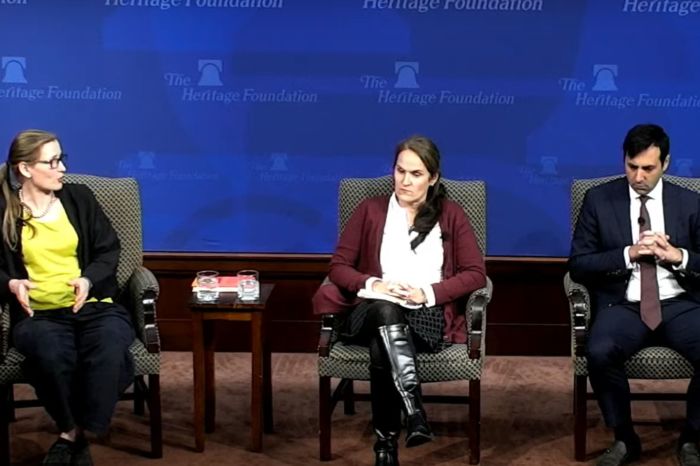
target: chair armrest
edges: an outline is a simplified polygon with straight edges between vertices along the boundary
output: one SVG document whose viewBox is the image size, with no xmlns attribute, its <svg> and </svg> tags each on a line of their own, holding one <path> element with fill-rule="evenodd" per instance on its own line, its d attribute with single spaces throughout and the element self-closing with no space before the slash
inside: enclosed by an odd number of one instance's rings
<svg viewBox="0 0 700 466">
<path fill-rule="evenodd" d="M 128 294 L 126 303 L 132 312 L 132 316 L 137 336 L 144 344 L 147 350 L 151 353 L 156 353 L 160 352 L 160 340 L 157 323 L 156 304 L 159 293 L 159 286 L 155 277 L 152 272 L 143 266 L 139 266 L 133 273 L 127 285 L 127 292 Z"/>
<path fill-rule="evenodd" d="M 0 363 L 3 362 L 6 356 L 9 349 L 10 329 L 11 322 L 10 319 L 10 306 L 6 303 L 0 303 Z"/>
<path fill-rule="evenodd" d="M 490 302 L 493 290 L 493 284 L 487 276 L 487 282 L 486 287 L 476 290 L 469 296 L 466 307 L 467 326 L 470 359 L 479 359 L 485 352 L 486 311 L 488 303 Z"/>
<path fill-rule="evenodd" d="M 318 352 L 320 357 L 328 357 L 330 352 L 330 348 L 332 345 L 334 328 L 336 320 L 335 321 L 336 316 L 333 314 L 327 314 L 322 316 L 319 342 L 318 347 Z"/>
<path fill-rule="evenodd" d="M 586 287 L 572 280 L 567 272 L 564 278 L 564 286 L 569 304 L 572 329 L 572 357 L 585 356 L 586 336 L 588 331 L 590 320 L 590 296 Z"/>
</svg>

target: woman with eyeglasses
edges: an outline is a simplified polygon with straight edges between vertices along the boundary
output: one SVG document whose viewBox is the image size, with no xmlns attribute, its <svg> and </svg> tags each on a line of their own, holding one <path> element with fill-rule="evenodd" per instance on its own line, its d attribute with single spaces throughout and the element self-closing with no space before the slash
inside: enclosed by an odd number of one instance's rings
<svg viewBox="0 0 700 466">
<path fill-rule="evenodd" d="M 23 368 L 39 399 L 58 427 L 59 437 L 49 450 L 42 464 L 92 465 L 85 431 L 101 436 L 106 433 L 119 395 L 133 380 L 133 363 L 128 349 L 135 336 L 128 311 L 114 302 L 117 289 L 116 271 L 120 250 L 119 240 L 111 224 L 88 187 L 64 182 L 66 156 L 56 135 L 42 130 L 27 130 L 18 134 L 11 143 L 6 163 L 0 170 L 0 210 L 3 220 L 0 253 L 0 299 L 10 304 L 13 346 L 26 357 Z"/>
</svg>

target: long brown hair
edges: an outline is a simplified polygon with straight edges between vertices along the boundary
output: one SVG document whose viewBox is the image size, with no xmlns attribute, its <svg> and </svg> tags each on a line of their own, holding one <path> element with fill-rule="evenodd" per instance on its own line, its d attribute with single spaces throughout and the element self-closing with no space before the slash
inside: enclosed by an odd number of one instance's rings
<svg viewBox="0 0 700 466">
<path fill-rule="evenodd" d="M 42 130 L 30 129 L 17 133 L 10 146 L 6 162 L 0 172 L 0 188 L 6 202 L 6 206 L 3 218 L 2 233 L 4 242 L 12 249 L 16 249 L 18 242 L 17 222 L 23 216 L 23 208 L 19 198 L 18 191 L 21 186 L 18 164 L 23 162 L 30 163 L 36 161 L 39 156 L 39 151 L 44 144 L 59 140 L 55 134 Z"/>
<path fill-rule="evenodd" d="M 419 135 L 414 135 L 398 143 L 395 149 L 394 167 L 400 153 L 405 150 L 409 150 L 415 153 L 422 161 L 429 173 L 430 177 L 437 177 L 436 183 L 428 188 L 426 200 L 419 208 L 414 220 L 413 231 L 418 232 L 418 236 L 411 241 L 411 247 L 414 251 L 418 245 L 422 243 L 438 221 L 442 212 L 443 201 L 446 196 L 446 189 L 441 181 L 440 152 L 435 143 L 427 137 Z"/>
</svg>

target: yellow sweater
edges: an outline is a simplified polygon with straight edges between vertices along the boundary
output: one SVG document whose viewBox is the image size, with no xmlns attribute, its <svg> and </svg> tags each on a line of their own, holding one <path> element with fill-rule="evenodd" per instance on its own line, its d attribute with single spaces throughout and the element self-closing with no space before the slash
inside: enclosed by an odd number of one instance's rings
<svg viewBox="0 0 700 466">
<path fill-rule="evenodd" d="M 38 219 L 29 219 L 32 228 L 26 225 L 22 228 L 22 250 L 24 263 L 30 279 L 37 287 L 29 291 L 30 307 L 35 310 L 44 310 L 71 307 L 75 304 L 75 290 L 68 282 L 81 276 L 77 255 L 78 236 L 61 205 L 58 216 L 47 221 L 42 221 Z M 88 301 L 97 301 L 93 299 Z"/>
</svg>

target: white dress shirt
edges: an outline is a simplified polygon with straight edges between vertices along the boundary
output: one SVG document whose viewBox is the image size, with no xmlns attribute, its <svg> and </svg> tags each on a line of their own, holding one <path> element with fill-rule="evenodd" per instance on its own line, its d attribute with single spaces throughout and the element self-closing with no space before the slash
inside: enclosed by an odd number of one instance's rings
<svg viewBox="0 0 700 466">
<path fill-rule="evenodd" d="M 407 213 L 406 209 L 400 206 L 396 198 L 393 194 L 390 198 L 380 251 L 380 264 L 382 271 L 381 280 L 385 282 L 398 282 L 407 283 L 412 287 L 422 289 L 427 301 L 425 305 L 430 307 L 435 305 L 435 296 L 431 284 L 440 282 L 442 278 L 443 254 L 444 254 L 441 229 L 438 221 L 422 243 L 417 246 L 415 250 L 411 250 L 411 241 L 418 236 L 417 232 L 409 230 Z M 381 279 L 377 277 L 370 277 L 365 284 L 366 288 L 371 291 L 373 282 Z"/>
<path fill-rule="evenodd" d="M 646 205 L 650 220 L 650 231 L 665 234 L 665 224 L 663 208 L 663 179 L 660 179 L 652 191 L 647 194 L 648 198 Z M 684 292 L 683 288 L 679 285 L 672 272 L 657 264 L 657 277 L 660 300 L 672 298 Z M 626 299 L 631 302 L 639 302 L 641 293 L 640 268 L 637 262 L 631 262 L 629 253 L 630 245 L 623 249 L 627 268 L 632 270 L 626 293 Z M 641 202 L 639 194 L 629 187 L 630 203 L 630 217 L 632 228 L 633 245 L 637 243 L 640 235 L 639 224 Z M 673 270 L 684 270 L 688 261 L 688 252 L 680 247 L 683 257 L 680 266 L 673 266 Z M 673 237 L 668 241 L 673 245 Z"/>
</svg>

